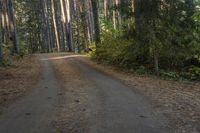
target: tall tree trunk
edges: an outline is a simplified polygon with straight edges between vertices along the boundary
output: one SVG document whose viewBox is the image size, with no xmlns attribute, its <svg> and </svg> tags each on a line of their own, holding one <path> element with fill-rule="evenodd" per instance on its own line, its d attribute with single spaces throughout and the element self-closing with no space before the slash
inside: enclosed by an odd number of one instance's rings
<svg viewBox="0 0 200 133">
<path fill-rule="evenodd" d="M 65 32 L 64 28 L 65 30 L 64 25 L 64 20 L 62 15 L 61 4 L 60 0 L 58 0 L 57 3 L 57 16 L 56 14 L 57 18 L 57 22 L 58 26 L 57 25 L 58 29 L 59 39 L 60 43 L 61 51 L 65 51 Z"/>
<path fill-rule="evenodd" d="M 78 0 L 74 0 L 74 8 L 76 16 L 77 30 L 78 36 L 77 40 L 78 46 L 78 53 L 80 53 L 81 40 L 80 29 L 80 17 L 79 8 L 79 4 Z"/>
<path fill-rule="evenodd" d="M 121 13 L 119 9 L 120 1 L 121 0 L 116 0 L 116 6 L 118 7 L 117 10 L 117 23 L 118 27 L 121 26 L 121 20 L 122 22 L 121 17 Z"/>
<path fill-rule="evenodd" d="M 60 49 L 60 43 L 58 35 L 58 31 L 56 19 L 55 14 L 56 13 L 55 10 L 55 3 L 54 5 L 55 1 L 56 0 L 51 0 L 52 6 L 52 12 L 53 22 L 55 35 L 56 41 L 57 50 L 59 53 Z"/>
<path fill-rule="evenodd" d="M 42 6 L 42 10 L 43 16 L 42 15 L 43 19 L 42 17 L 43 21 L 43 34 L 44 36 L 43 37 L 45 41 L 46 48 L 45 51 L 46 53 L 46 51 L 49 52 L 50 46 L 50 41 L 49 34 L 47 28 L 47 13 L 46 9 L 47 11 L 46 7 L 47 9 L 46 4 L 46 0 L 40 0 L 40 2 Z"/>
<path fill-rule="evenodd" d="M 144 20 L 143 19 L 143 15 L 141 9 L 142 1 L 144 0 L 134 0 L 134 7 L 135 21 L 135 28 L 138 35 L 142 29 L 141 30 L 142 26 Z"/>
<path fill-rule="evenodd" d="M 89 52 L 89 48 L 88 33 L 88 21 L 87 20 L 88 16 L 87 18 L 88 13 L 87 0 L 84 0 L 83 5 L 83 15 L 84 13 L 83 20 L 84 25 L 83 23 L 84 37 L 84 48 L 85 52 Z"/>
<path fill-rule="evenodd" d="M 62 32 L 64 33 L 65 41 L 66 42 L 68 41 L 68 31 L 66 23 L 67 22 L 66 18 L 67 20 L 66 16 L 66 12 L 65 8 L 66 8 L 65 4 L 65 0 L 60 0 L 61 14 L 62 18 L 61 22 L 62 20 Z M 65 44 L 64 42 L 63 50 L 65 51 L 69 48 L 69 44 L 67 47 L 66 43 Z"/>
<path fill-rule="evenodd" d="M 107 6 L 107 0 L 104 0 L 104 17 L 106 20 L 108 15 L 107 14 L 107 9 L 108 11 Z"/>
<path fill-rule="evenodd" d="M 16 23 L 15 17 L 14 14 L 13 1 L 12 0 L 8 0 L 9 10 L 10 17 L 11 31 L 12 39 L 11 40 L 13 41 L 13 45 L 12 54 L 15 53 L 19 53 L 19 46 L 17 38 Z"/>
<path fill-rule="evenodd" d="M 148 43 L 145 42 L 149 39 L 148 38 L 147 36 L 144 36 L 145 32 L 148 32 L 143 30 L 147 29 L 146 30 L 148 29 L 143 27 L 147 27 L 150 25 L 148 24 L 147 23 L 149 18 L 147 18 L 147 11 L 144 10 L 146 10 L 145 5 L 150 3 L 154 1 L 138 0 L 134 0 L 134 6 L 135 12 L 134 10 L 135 18 L 135 24 L 136 36 L 138 43 L 138 62 L 142 62 L 140 63 L 147 61 L 149 57 L 149 50 L 150 52 Z"/>
<path fill-rule="evenodd" d="M 47 3 L 48 18 L 49 24 L 48 22 L 50 34 L 50 42 L 51 46 L 50 44 L 51 48 L 50 52 L 53 52 L 53 48 L 55 44 L 54 41 L 54 37 L 52 29 L 53 29 L 52 20 L 53 22 L 52 15 L 52 5 L 51 0 L 48 0 Z"/>
<path fill-rule="evenodd" d="M 74 40 L 72 27 L 71 20 L 72 22 L 71 17 L 70 2 L 69 0 L 66 0 L 66 12 L 67 18 L 66 16 L 66 21 L 68 28 L 69 43 L 69 51 L 72 52 L 75 50 Z"/>
<path fill-rule="evenodd" d="M 116 31 L 117 24 L 116 26 L 117 23 L 116 20 L 116 10 L 114 9 L 112 9 L 112 12 L 113 16 L 112 14 L 113 19 L 112 17 L 113 21 L 113 26 Z M 116 0 L 112 0 L 112 7 L 115 7 L 116 5 Z"/>
<path fill-rule="evenodd" d="M 11 32 L 10 28 L 11 30 L 10 18 L 10 14 L 9 9 L 8 0 L 3 0 L 3 7 L 5 22 L 5 26 L 4 31 L 5 35 L 4 33 L 5 38 L 5 42 L 10 41 L 8 40 L 11 36 Z"/>
<path fill-rule="evenodd" d="M 89 0 L 89 10 L 88 15 L 89 13 L 88 19 L 89 29 L 90 41 L 93 42 L 94 42 L 94 38 L 95 40 L 94 35 L 94 23 L 93 12 L 91 0 Z"/>
<path fill-rule="evenodd" d="M 2 45 L 2 6 L 3 4 L 1 0 L 0 2 L 0 62 L 3 58 L 3 54 Z"/>
<path fill-rule="evenodd" d="M 100 34 L 99 23 L 99 19 L 98 21 L 99 17 L 98 8 L 97 2 L 98 4 L 98 0 L 92 0 L 92 4 L 93 14 L 94 23 L 95 37 L 96 46 L 98 47 L 98 45 L 100 42 Z"/>
</svg>

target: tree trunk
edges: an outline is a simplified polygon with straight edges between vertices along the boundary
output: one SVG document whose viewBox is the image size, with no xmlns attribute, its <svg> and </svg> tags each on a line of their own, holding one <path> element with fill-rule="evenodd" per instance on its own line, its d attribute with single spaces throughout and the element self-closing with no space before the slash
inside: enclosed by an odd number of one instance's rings
<svg viewBox="0 0 200 133">
<path fill-rule="evenodd" d="M 107 14 L 107 0 L 104 0 L 104 17 L 106 20 L 108 15 Z"/>
<path fill-rule="evenodd" d="M 56 41 L 57 50 L 59 53 L 60 49 L 60 43 L 58 35 L 58 31 L 56 19 L 55 14 L 56 13 L 55 10 L 55 3 L 54 5 L 55 1 L 56 0 L 51 0 L 52 6 L 52 12 L 53 22 L 55 35 Z"/>
<path fill-rule="evenodd" d="M 74 0 L 74 8 L 76 16 L 77 30 L 78 36 L 77 40 L 78 46 L 78 53 L 80 53 L 81 40 L 80 29 L 80 25 L 79 27 L 80 23 L 80 17 L 79 8 L 79 4 L 78 0 Z"/>
<path fill-rule="evenodd" d="M 67 20 L 66 22 L 68 27 L 69 42 L 69 48 L 70 52 L 74 52 L 75 48 L 74 44 L 74 40 L 72 27 L 71 20 L 72 22 L 71 17 L 70 2 L 69 0 L 66 0 L 66 12 L 67 18 L 66 16 Z"/>
<path fill-rule="evenodd" d="M 3 54 L 2 45 L 2 1 L 0 1 L 0 62 L 3 58 Z"/>
<path fill-rule="evenodd" d="M 53 27 L 52 23 L 53 19 L 52 18 L 52 13 L 51 15 L 52 11 L 52 5 L 51 0 L 50 1 L 48 0 L 47 2 L 47 6 L 48 18 L 49 24 L 48 22 L 49 27 L 50 37 L 50 48 L 51 46 L 50 52 L 53 52 L 54 45 L 55 43 L 54 44 L 53 30 L 52 32 Z"/>
<path fill-rule="evenodd" d="M 141 36 L 139 35 L 141 30 L 144 19 L 143 21 L 143 15 L 141 11 L 141 8 L 142 0 L 134 0 L 134 7 L 135 21 L 135 27 L 137 35 Z"/>
<path fill-rule="evenodd" d="M 8 0 L 9 11 L 10 17 L 11 31 L 11 33 L 12 37 L 10 38 L 13 42 L 13 45 L 12 54 L 17 53 L 15 54 L 19 53 L 19 46 L 17 38 L 16 23 L 15 16 L 14 16 L 13 1 L 12 0 Z"/>
<path fill-rule="evenodd" d="M 159 69 L 158 58 L 158 54 L 156 49 L 154 49 L 154 66 L 156 75 L 159 75 Z"/>
<path fill-rule="evenodd" d="M 83 20 L 83 28 L 84 32 L 83 30 L 84 34 L 84 48 L 85 52 L 89 52 L 89 47 L 88 44 L 89 46 L 88 35 L 88 24 L 87 20 L 88 16 L 87 18 L 88 13 L 87 9 L 88 11 L 87 4 L 87 0 L 84 0 L 83 5 L 83 13 L 84 11 L 83 15 L 84 13 Z"/>
<path fill-rule="evenodd" d="M 99 22 L 98 18 L 99 18 L 98 8 L 97 4 L 98 0 L 92 0 L 92 4 L 93 14 L 94 23 L 95 37 L 96 46 L 98 47 L 98 45 L 100 42 L 100 35 Z"/>
<path fill-rule="evenodd" d="M 68 30 L 67 32 L 66 18 L 66 12 L 64 2 L 63 0 L 60 0 L 61 14 L 62 18 L 61 16 L 62 20 L 61 18 L 62 27 L 62 31 L 65 39 L 64 40 L 63 50 L 66 51 L 67 49 L 67 44 L 66 43 L 68 39 L 68 32 L 67 34 Z"/>
<path fill-rule="evenodd" d="M 59 33 L 58 31 L 59 39 L 60 43 L 61 51 L 65 51 L 65 35 L 64 24 L 64 20 L 62 14 L 61 8 L 61 4 L 60 0 L 58 0 L 57 3 L 57 16 L 56 14 L 57 18 L 58 29 Z"/>
</svg>

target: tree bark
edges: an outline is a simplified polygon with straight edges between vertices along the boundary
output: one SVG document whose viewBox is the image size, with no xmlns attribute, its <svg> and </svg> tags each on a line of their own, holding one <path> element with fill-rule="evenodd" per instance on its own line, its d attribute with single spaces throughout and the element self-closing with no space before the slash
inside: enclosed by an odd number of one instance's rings
<svg viewBox="0 0 200 133">
<path fill-rule="evenodd" d="M 55 1 L 56 0 L 51 0 L 52 6 L 52 12 L 53 22 L 55 35 L 56 41 L 57 50 L 59 53 L 60 49 L 60 43 L 58 35 L 58 31 L 56 19 L 55 14 L 56 13 L 55 10 L 55 3 L 54 5 Z"/>
<path fill-rule="evenodd" d="M 13 42 L 12 54 L 16 53 L 17 55 L 19 52 L 19 46 L 17 38 L 16 24 L 16 20 L 14 15 L 13 2 L 12 0 L 8 0 L 9 11 L 10 17 L 11 31 L 11 33 L 12 37 L 10 38 Z"/>
<path fill-rule="evenodd" d="M 67 18 L 66 16 L 67 21 L 66 21 L 68 28 L 69 42 L 69 50 L 70 52 L 74 52 L 75 48 L 74 44 L 74 40 L 72 27 L 71 20 L 72 22 L 71 17 L 70 2 L 69 0 L 66 0 L 66 12 Z"/>
<path fill-rule="evenodd" d="M 77 30 L 78 36 L 77 40 L 78 46 L 78 53 L 80 53 L 81 41 L 80 28 L 79 24 L 80 26 L 80 17 L 79 8 L 79 4 L 78 0 L 74 0 L 74 8 L 76 16 Z"/>
<path fill-rule="evenodd" d="M 159 66 L 158 57 L 158 53 L 155 47 L 153 53 L 154 51 L 154 66 L 156 75 L 159 75 Z"/>
<path fill-rule="evenodd" d="M 93 14 L 94 23 L 95 37 L 96 46 L 98 47 L 98 46 L 100 42 L 100 31 L 99 26 L 99 22 L 98 18 L 99 20 L 98 6 L 97 7 L 98 0 L 92 0 L 92 4 Z"/>
<path fill-rule="evenodd" d="M 3 43 L 2 40 L 2 1 L 0 1 L 0 61 L 3 60 L 3 56 L 2 43 Z"/>
<path fill-rule="evenodd" d="M 83 30 L 84 34 L 84 48 L 85 52 L 89 52 L 89 47 L 88 44 L 89 46 L 88 35 L 88 24 L 87 19 L 88 11 L 86 10 L 88 10 L 87 6 L 87 2 L 88 1 L 84 0 L 83 5 L 83 28 L 84 32 Z"/>
<path fill-rule="evenodd" d="M 61 14 L 62 18 L 61 16 L 62 20 L 61 18 L 62 27 L 62 31 L 64 35 L 64 39 L 65 37 L 64 42 L 65 42 L 63 46 L 63 50 L 65 51 L 69 49 L 69 44 L 68 47 L 66 43 L 68 40 L 68 31 L 66 23 L 67 19 L 66 21 L 66 13 L 65 6 L 66 8 L 65 4 L 64 6 L 65 2 L 64 0 L 60 0 Z"/>
</svg>

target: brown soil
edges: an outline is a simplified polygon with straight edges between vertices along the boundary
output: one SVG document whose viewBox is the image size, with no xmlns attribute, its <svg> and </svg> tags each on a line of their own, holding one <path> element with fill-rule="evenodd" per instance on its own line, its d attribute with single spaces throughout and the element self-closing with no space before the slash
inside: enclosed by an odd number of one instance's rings
<svg viewBox="0 0 200 133">
<path fill-rule="evenodd" d="M 166 115 L 175 129 L 176 133 L 200 133 L 200 85 L 199 83 L 185 82 L 187 83 L 175 81 L 162 80 L 154 77 L 143 76 L 139 76 L 127 73 L 119 70 L 111 66 L 98 64 L 90 60 L 89 58 L 85 57 L 78 57 L 79 60 L 93 67 L 122 81 L 126 84 L 132 87 L 133 89 L 138 91 L 149 98 L 154 104 L 155 108 L 156 108 L 164 114 Z"/>
<path fill-rule="evenodd" d="M 39 61 L 34 57 L 28 56 L 30 57 L 26 57 L 22 60 L 18 60 L 15 58 L 12 59 L 12 65 L 10 66 L 4 67 L 0 67 L 0 108 L 4 106 L 25 94 L 26 92 L 30 91 L 31 87 L 32 86 L 39 80 L 39 76 L 41 69 Z"/>
</svg>

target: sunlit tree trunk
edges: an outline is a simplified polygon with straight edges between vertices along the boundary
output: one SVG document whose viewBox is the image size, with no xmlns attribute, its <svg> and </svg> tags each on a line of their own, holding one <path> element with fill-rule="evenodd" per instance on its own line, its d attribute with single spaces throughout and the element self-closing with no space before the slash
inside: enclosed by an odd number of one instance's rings
<svg viewBox="0 0 200 133">
<path fill-rule="evenodd" d="M 73 33 L 71 22 L 72 21 L 71 18 L 70 3 L 70 1 L 68 0 L 66 0 L 66 16 L 67 14 L 66 21 L 68 29 L 69 43 L 69 51 L 72 52 L 75 50 L 74 42 Z"/>
<path fill-rule="evenodd" d="M 2 40 L 2 14 L 3 16 L 2 9 L 2 4 L 3 6 L 2 1 L 0 1 L 0 62 L 3 58 L 2 44 L 3 43 Z"/>
<path fill-rule="evenodd" d="M 116 0 L 116 6 L 118 7 L 117 12 L 117 21 L 118 27 L 121 26 L 121 20 L 122 22 L 121 18 L 121 14 L 119 10 L 120 0 Z"/>
<path fill-rule="evenodd" d="M 8 27 L 7 22 L 7 18 L 6 20 L 7 17 L 6 12 L 7 14 L 6 5 L 6 1 L 4 0 L 2 2 L 2 42 L 6 43 L 4 42 L 6 42 L 6 38 L 7 38 L 9 32 L 7 32 L 7 25 Z"/>
<path fill-rule="evenodd" d="M 113 26 L 116 31 L 116 25 L 117 27 L 116 23 L 117 25 L 116 18 L 116 10 L 114 8 L 112 11 L 112 15 L 113 19 L 112 17 L 113 21 Z M 116 6 L 116 1 L 114 0 L 112 0 L 112 8 Z"/>
<path fill-rule="evenodd" d="M 62 21 L 61 19 L 62 23 L 62 28 L 65 38 L 65 43 L 66 41 L 67 42 L 69 37 L 68 36 L 68 31 L 66 23 L 67 23 L 66 13 L 66 9 L 64 8 L 66 8 L 65 4 L 65 0 L 60 0 L 61 11 Z M 64 50 L 65 51 L 69 49 L 69 43 L 66 45 L 66 42 L 65 45 L 63 46 Z"/>
<path fill-rule="evenodd" d="M 9 11 L 10 17 L 11 32 L 12 38 L 11 39 L 13 42 L 12 54 L 15 53 L 19 53 L 19 46 L 17 38 L 16 23 L 15 16 L 14 16 L 13 1 L 12 0 L 8 0 Z"/>
<path fill-rule="evenodd" d="M 65 30 L 64 21 L 61 8 L 61 4 L 60 0 L 58 0 L 57 3 L 57 12 L 56 17 L 57 15 L 56 19 L 57 17 L 58 31 L 60 32 L 58 32 L 60 44 L 60 47 L 61 51 L 65 51 Z"/>
<path fill-rule="evenodd" d="M 53 22 L 55 35 L 56 41 L 57 50 L 59 53 L 60 49 L 60 43 L 58 35 L 58 31 L 56 19 L 55 14 L 56 13 L 55 10 L 55 3 L 54 5 L 55 1 L 56 0 L 51 0 L 52 6 L 52 12 Z"/>
<path fill-rule="evenodd" d="M 87 14 L 88 16 L 87 11 L 88 10 L 87 3 L 88 5 L 87 0 L 84 0 L 83 5 L 83 13 L 84 11 L 83 21 L 84 25 L 83 23 L 84 35 L 84 48 L 85 52 L 89 52 L 89 47 L 88 44 L 89 46 L 88 35 L 88 24 L 87 17 L 88 19 Z"/>
<path fill-rule="evenodd" d="M 104 0 L 104 18 L 107 19 L 107 0 Z"/>
<path fill-rule="evenodd" d="M 4 31 L 5 34 L 4 35 L 6 39 L 5 42 L 9 41 L 8 40 L 11 36 L 11 29 L 10 31 L 11 27 L 10 20 L 10 16 L 9 9 L 8 0 L 3 0 L 3 8 L 5 23 L 5 31 L 4 29 L 5 33 Z"/>
</svg>

